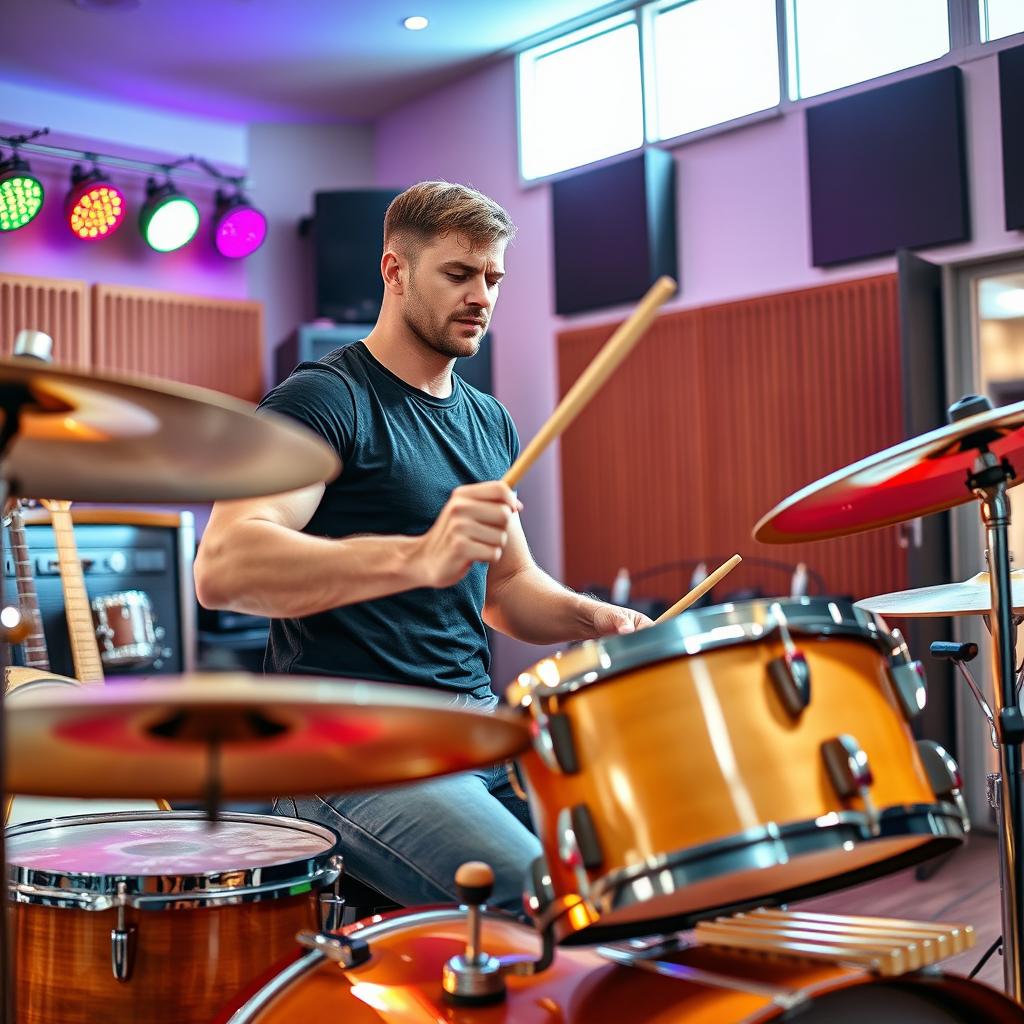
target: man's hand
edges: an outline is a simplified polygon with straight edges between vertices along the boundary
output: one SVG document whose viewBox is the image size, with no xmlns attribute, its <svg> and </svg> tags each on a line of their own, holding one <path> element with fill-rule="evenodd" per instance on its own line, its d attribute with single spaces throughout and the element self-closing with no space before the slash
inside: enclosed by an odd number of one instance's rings
<svg viewBox="0 0 1024 1024">
<path fill-rule="evenodd" d="M 512 516 L 523 508 L 512 490 L 501 480 L 457 487 L 429 531 L 416 540 L 411 559 L 414 585 L 436 588 L 452 586 L 465 576 L 473 562 L 495 563 L 500 559 L 508 539 L 508 526 Z"/>
<path fill-rule="evenodd" d="M 610 604 L 603 603 L 594 608 L 593 623 L 596 636 L 622 634 L 630 633 L 653 625 L 653 621 L 648 617 L 634 610 Z"/>
</svg>

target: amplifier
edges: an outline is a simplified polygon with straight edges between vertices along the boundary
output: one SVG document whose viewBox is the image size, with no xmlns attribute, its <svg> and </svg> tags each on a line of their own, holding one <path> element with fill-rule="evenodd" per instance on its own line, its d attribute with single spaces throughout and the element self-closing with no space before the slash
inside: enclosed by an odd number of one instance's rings
<svg viewBox="0 0 1024 1024">
<path fill-rule="evenodd" d="M 195 549 L 194 517 L 190 511 L 147 511 L 124 508 L 71 507 L 76 541 L 89 600 L 138 591 L 146 595 L 153 626 L 151 653 L 129 664 L 110 664 L 104 658 L 104 673 L 110 675 L 150 675 L 179 674 L 194 670 L 196 657 L 196 624 L 197 610 L 192 571 Z M 25 529 L 52 671 L 74 676 L 56 543 L 46 510 L 34 509 L 24 511 Z M 15 575 L 8 537 L 4 537 L 5 603 L 16 602 Z M 144 600 L 132 595 L 110 604 L 103 614 L 117 615 L 131 611 L 135 619 Z M 124 635 L 117 636 L 118 652 Z"/>
</svg>

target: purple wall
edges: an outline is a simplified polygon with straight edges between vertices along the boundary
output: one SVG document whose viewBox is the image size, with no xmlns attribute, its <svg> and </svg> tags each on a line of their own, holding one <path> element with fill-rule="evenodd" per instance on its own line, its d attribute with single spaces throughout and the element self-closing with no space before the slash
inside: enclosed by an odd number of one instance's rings
<svg viewBox="0 0 1024 1024">
<path fill-rule="evenodd" d="M 554 316 L 549 187 L 544 183 L 523 187 L 518 178 L 514 61 L 509 58 L 392 112 L 377 123 L 377 180 L 381 186 L 403 186 L 424 178 L 441 177 L 474 185 L 504 204 L 521 230 L 507 257 L 508 274 L 494 318 L 496 392 L 513 414 L 524 442 L 531 437 L 553 408 L 556 400 L 556 334 L 563 326 L 612 321 L 627 311 L 620 308 L 565 319 Z M 676 146 L 681 293 L 667 308 L 694 307 L 895 270 L 894 258 L 866 261 L 829 271 L 810 266 L 804 117 L 797 111 Z M 970 147 L 969 162 L 974 240 L 969 244 L 923 252 L 926 257 L 944 263 L 1021 250 L 1021 235 L 1003 230 L 996 57 L 992 55 L 964 65 Z M 562 568 L 562 528 L 558 458 L 553 450 L 528 475 L 519 489 L 525 502 L 524 525 L 538 561 L 558 577 Z M 527 649 L 499 646 L 496 679 L 507 679 L 530 660 Z"/>
</svg>

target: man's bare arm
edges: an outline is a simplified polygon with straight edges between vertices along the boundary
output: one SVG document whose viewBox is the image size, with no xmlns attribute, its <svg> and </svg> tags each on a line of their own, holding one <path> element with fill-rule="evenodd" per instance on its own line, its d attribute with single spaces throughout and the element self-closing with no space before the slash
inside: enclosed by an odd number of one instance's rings
<svg viewBox="0 0 1024 1024">
<path fill-rule="evenodd" d="M 517 639 L 538 644 L 559 643 L 636 630 L 651 624 L 647 617 L 630 609 L 615 606 L 575 592 L 561 585 L 533 561 L 518 515 L 510 523 L 503 558 L 489 569 L 484 617 L 489 626 Z"/>
<path fill-rule="evenodd" d="M 513 493 L 500 481 L 457 487 L 430 530 L 421 536 L 375 535 L 336 539 L 311 536 L 301 532 L 315 513 L 325 490 L 322 484 L 274 497 L 217 503 L 202 539 L 195 565 L 196 592 L 202 605 L 280 618 L 295 618 L 420 587 L 445 587 L 459 581 L 474 561 L 496 562 L 502 555 L 505 527 L 515 505 Z"/>
</svg>

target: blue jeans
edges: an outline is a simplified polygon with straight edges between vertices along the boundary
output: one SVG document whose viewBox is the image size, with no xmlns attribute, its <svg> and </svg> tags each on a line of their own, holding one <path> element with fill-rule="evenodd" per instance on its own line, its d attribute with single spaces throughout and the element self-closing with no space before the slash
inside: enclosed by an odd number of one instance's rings
<svg viewBox="0 0 1024 1024">
<path fill-rule="evenodd" d="M 531 827 L 528 804 L 515 794 L 507 778 L 505 763 L 383 790 L 363 791 L 343 795 L 280 799 L 275 803 L 278 813 L 317 821 L 339 832 L 345 870 L 404 907 L 454 901 L 454 873 L 467 860 L 483 860 L 495 870 L 495 889 L 488 904 L 521 913 L 524 882 L 531 862 L 542 852 L 540 844 Z M 497 700 L 493 697 L 486 703 L 462 699 L 452 703 L 489 710 Z"/>
</svg>

